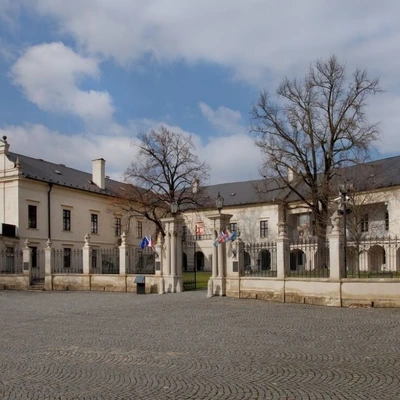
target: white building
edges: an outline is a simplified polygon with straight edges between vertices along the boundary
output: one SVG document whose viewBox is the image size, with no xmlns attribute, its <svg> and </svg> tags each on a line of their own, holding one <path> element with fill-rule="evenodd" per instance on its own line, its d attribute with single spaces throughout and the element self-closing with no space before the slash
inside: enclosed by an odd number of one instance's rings
<svg viewBox="0 0 400 400">
<path fill-rule="evenodd" d="M 63 165 L 29 157 L 9 151 L 10 146 L 5 136 L 0 142 L 0 217 L 1 239 L 5 247 L 22 247 L 28 238 L 29 246 L 34 250 L 44 248 L 49 238 L 54 248 L 82 249 L 85 234 L 90 234 L 92 247 L 118 247 L 122 231 L 127 232 L 131 244 L 137 244 L 143 236 L 153 232 L 154 228 L 145 220 L 137 216 L 128 220 L 110 206 L 123 183 L 110 179 L 105 174 L 105 160 L 101 158 L 92 161 L 92 173 L 83 172 Z"/>
</svg>

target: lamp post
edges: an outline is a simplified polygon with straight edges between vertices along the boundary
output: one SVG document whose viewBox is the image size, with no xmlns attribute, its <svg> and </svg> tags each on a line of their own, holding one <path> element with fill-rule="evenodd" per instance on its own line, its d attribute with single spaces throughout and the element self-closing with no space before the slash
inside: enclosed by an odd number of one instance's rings
<svg viewBox="0 0 400 400">
<path fill-rule="evenodd" d="M 224 203 L 224 199 L 220 194 L 220 192 L 218 192 L 218 194 L 216 198 L 215 199 L 216 208 L 218 209 L 219 214 L 221 214 L 221 211 L 223 207 Z"/>
<path fill-rule="evenodd" d="M 342 209 L 340 212 L 343 216 L 343 233 L 344 253 L 343 258 L 344 264 L 344 268 L 345 276 L 347 276 L 347 214 L 351 212 L 350 211 L 347 207 L 347 203 L 349 199 L 348 195 L 349 191 L 353 188 L 352 184 L 351 184 L 347 182 L 342 183 L 344 184 L 339 185 L 339 191 L 342 198 Z"/>
<path fill-rule="evenodd" d="M 173 217 L 175 217 L 178 212 L 179 206 L 177 202 L 177 201 L 174 200 L 171 204 L 170 202 L 170 211 Z"/>
</svg>

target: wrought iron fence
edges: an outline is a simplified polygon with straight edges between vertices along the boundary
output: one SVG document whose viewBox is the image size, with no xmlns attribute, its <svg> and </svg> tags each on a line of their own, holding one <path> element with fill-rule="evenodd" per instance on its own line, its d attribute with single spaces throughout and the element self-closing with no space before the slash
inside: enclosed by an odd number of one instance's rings
<svg viewBox="0 0 400 400">
<path fill-rule="evenodd" d="M 303 239 L 290 243 L 290 256 L 289 269 L 286 275 L 290 277 L 309 278 L 327 278 L 330 276 L 329 263 L 329 241 L 324 239 L 314 238 Z"/>
<path fill-rule="evenodd" d="M 71 249 L 65 248 L 63 249 L 52 249 L 51 255 L 52 261 L 52 265 L 53 273 L 70 274 L 83 274 L 83 249 Z"/>
<path fill-rule="evenodd" d="M 346 267 L 345 269 L 347 278 L 400 278 L 400 238 L 396 236 L 389 236 L 381 237 L 375 236 L 373 237 L 365 237 L 359 240 L 348 241 L 346 251 Z"/>
<path fill-rule="evenodd" d="M 43 283 L 45 278 L 45 253 L 43 249 L 39 249 L 36 247 L 31 247 L 31 283 Z"/>
<path fill-rule="evenodd" d="M 108 249 L 100 248 L 98 249 L 92 249 L 91 256 L 91 274 L 119 274 L 119 248 L 114 248 Z"/>
<path fill-rule="evenodd" d="M 130 247 L 127 252 L 128 257 L 127 270 L 127 274 L 155 274 L 155 264 L 156 254 L 152 248 L 148 247 L 142 249 L 139 247 Z"/>
<path fill-rule="evenodd" d="M 264 242 L 262 243 L 256 243 L 252 244 L 244 243 L 242 251 L 243 251 L 244 267 L 241 271 L 242 276 L 271 277 L 276 277 L 277 273 L 276 242 Z"/>
<path fill-rule="evenodd" d="M 22 250 L 9 247 L 11 248 L 2 249 L 0 252 L 0 274 L 22 274 L 23 268 L 23 257 Z"/>
</svg>

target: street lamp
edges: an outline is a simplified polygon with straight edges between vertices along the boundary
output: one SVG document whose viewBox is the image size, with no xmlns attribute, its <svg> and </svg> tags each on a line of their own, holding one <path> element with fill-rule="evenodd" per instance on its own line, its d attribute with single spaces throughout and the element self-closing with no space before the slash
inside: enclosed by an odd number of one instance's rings
<svg viewBox="0 0 400 400">
<path fill-rule="evenodd" d="M 179 206 L 177 202 L 178 201 L 172 201 L 174 202 L 170 203 L 170 209 L 172 216 L 174 216 L 175 217 L 178 212 Z"/>
<path fill-rule="evenodd" d="M 218 210 L 219 214 L 221 214 L 221 211 L 223 207 L 224 203 L 224 199 L 220 194 L 220 192 L 218 192 L 218 194 L 215 200 L 216 207 Z"/>
<path fill-rule="evenodd" d="M 342 183 L 344 184 L 339 185 L 339 191 L 342 198 L 342 208 L 343 209 L 338 212 L 343 215 L 343 233 L 344 253 L 343 257 L 344 263 L 344 269 L 346 276 L 347 274 L 347 214 L 351 213 L 351 210 L 347 208 L 347 203 L 349 199 L 348 193 L 353 189 L 353 185 L 347 182 Z"/>
</svg>

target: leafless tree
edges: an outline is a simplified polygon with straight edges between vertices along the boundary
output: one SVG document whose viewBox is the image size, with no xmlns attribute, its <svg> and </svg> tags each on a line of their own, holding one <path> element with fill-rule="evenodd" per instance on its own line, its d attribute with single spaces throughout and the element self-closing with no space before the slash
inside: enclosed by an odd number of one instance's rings
<svg viewBox="0 0 400 400">
<path fill-rule="evenodd" d="M 257 143 L 266 158 L 262 168 L 263 177 L 274 177 L 281 187 L 289 189 L 298 199 L 306 204 L 312 212 L 317 235 L 322 238 L 326 238 L 329 214 L 329 202 L 332 195 L 337 193 L 337 187 L 332 187 L 337 171 L 343 167 L 367 160 L 373 143 L 379 135 L 378 124 L 368 122 L 365 112 L 367 97 L 381 91 L 378 79 L 370 79 L 365 70 L 356 69 L 351 78 L 347 80 L 345 67 L 334 55 L 325 61 L 321 59 L 311 64 L 308 72 L 302 80 L 284 78 L 278 88 L 276 101 L 265 91 L 261 92 L 259 99 L 252 109 L 252 129 Z"/>
<path fill-rule="evenodd" d="M 208 183 L 209 167 L 205 162 L 201 162 L 195 153 L 195 147 L 191 137 L 170 131 L 165 127 L 161 126 L 158 130 L 154 130 L 141 134 L 133 144 L 138 150 L 137 157 L 125 171 L 125 181 L 129 185 L 125 185 L 114 205 L 124 211 L 126 215 L 142 216 L 156 225 L 156 230 L 165 236 L 161 218 L 168 216 L 170 212 L 170 205 L 175 201 L 181 210 L 204 204 L 207 199 L 202 195 L 202 183 Z"/>
</svg>

